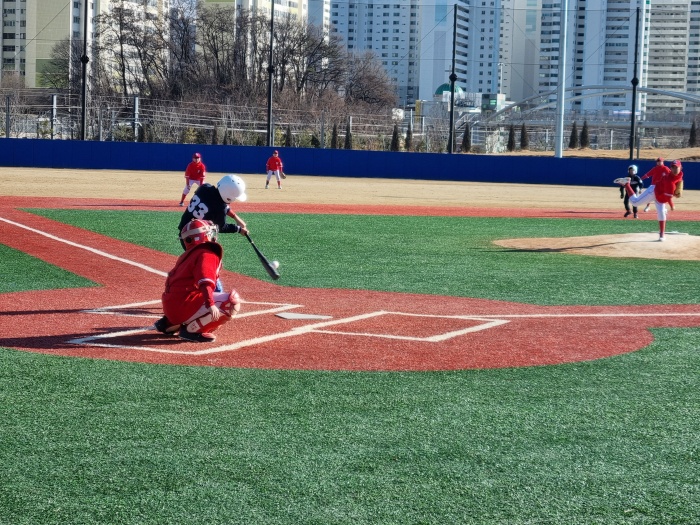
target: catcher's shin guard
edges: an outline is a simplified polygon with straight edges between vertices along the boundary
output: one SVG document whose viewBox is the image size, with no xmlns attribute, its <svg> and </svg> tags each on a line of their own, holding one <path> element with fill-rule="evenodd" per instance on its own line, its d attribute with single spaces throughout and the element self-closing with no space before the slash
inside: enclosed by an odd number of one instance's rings
<svg viewBox="0 0 700 525">
<path fill-rule="evenodd" d="M 185 328 L 189 333 L 203 333 L 212 332 L 228 321 L 240 311 L 240 296 L 234 289 L 223 302 L 217 305 L 222 314 L 218 320 L 214 321 L 210 312 L 205 313 L 204 315 L 188 323 Z"/>
</svg>

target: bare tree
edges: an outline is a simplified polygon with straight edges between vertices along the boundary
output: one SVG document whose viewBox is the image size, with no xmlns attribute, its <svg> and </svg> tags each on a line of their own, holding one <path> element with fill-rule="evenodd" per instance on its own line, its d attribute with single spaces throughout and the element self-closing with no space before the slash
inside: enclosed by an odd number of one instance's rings
<svg viewBox="0 0 700 525">
<path fill-rule="evenodd" d="M 345 87 L 345 95 L 347 102 L 362 102 L 369 105 L 375 105 L 381 107 L 391 107 L 396 105 L 397 99 L 395 89 L 390 80 L 386 71 L 373 53 L 369 52 L 359 57 L 352 57 L 349 61 L 348 75 Z"/>
<path fill-rule="evenodd" d="M 47 65 L 40 74 L 40 83 L 44 86 L 59 89 L 65 89 L 78 93 L 81 87 L 82 66 L 80 59 L 82 52 L 82 45 L 76 40 L 71 41 L 67 38 L 56 43 L 53 47 L 51 53 L 51 57 Z"/>
</svg>

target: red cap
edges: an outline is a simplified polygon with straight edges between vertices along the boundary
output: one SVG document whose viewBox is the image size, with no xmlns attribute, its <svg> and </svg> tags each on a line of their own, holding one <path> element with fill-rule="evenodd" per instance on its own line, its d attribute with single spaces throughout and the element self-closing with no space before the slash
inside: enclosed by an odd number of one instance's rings
<svg viewBox="0 0 700 525">
<path fill-rule="evenodd" d="M 273 154 L 277 154 L 280 153 L 276 150 L 274 150 Z"/>
<path fill-rule="evenodd" d="M 656 159 L 656 162 L 663 162 L 664 160 L 664 159 L 660 157 Z"/>
<path fill-rule="evenodd" d="M 201 158 L 201 154 L 197 152 L 198 153 L 194 153 L 193 158 Z"/>
<path fill-rule="evenodd" d="M 676 166 L 681 167 L 682 165 L 680 161 L 681 160 L 675 160 L 671 162 L 671 166 Z"/>
</svg>

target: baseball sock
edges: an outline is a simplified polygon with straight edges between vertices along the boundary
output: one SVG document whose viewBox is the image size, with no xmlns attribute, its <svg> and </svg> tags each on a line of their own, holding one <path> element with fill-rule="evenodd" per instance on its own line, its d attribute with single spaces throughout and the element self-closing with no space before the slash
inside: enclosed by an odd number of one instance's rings
<svg viewBox="0 0 700 525">
<path fill-rule="evenodd" d="M 666 221 L 659 221 L 660 233 L 660 237 L 664 237 L 665 231 Z"/>
</svg>

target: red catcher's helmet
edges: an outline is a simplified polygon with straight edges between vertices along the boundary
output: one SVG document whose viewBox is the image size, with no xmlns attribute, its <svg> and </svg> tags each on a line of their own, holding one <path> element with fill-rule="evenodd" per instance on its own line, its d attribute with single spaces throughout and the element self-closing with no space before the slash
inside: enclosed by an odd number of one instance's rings
<svg viewBox="0 0 700 525">
<path fill-rule="evenodd" d="M 180 237 L 185 245 L 185 249 L 188 251 L 201 244 L 209 242 L 216 242 L 218 237 L 218 227 L 212 222 L 207 220 L 193 219 L 186 224 L 181 231 Z"/>
</svg>

